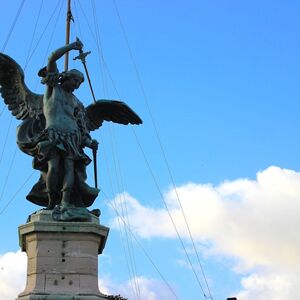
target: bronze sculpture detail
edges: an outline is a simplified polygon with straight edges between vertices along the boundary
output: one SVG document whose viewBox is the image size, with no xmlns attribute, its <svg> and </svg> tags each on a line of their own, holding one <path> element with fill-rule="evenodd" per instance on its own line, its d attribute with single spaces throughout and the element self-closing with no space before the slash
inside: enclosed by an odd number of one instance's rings
<svg viewBox="0 0 300 300">
<path fill-rule="evenodd" d="M 90 131 L 97 129 L 102 125 L 103 121 L 110 121 L 122 124 L 142 124 L 142 119 L 122 101 L 104 100 L 99 100 L 85 108 L 72 92 L 85 80 L 83 74 L 79 71 L 74 69 L 60 73 L 57 68 L 56 61 L 66 53 L 72 50 L 82 51 L 83 44 L 78 38 L 75 42 L 59 48 L 50 55 L 47 66 L 39 71 L 43 83 L 47 87 L 43 96 L 31 92 L 27 87 L 24 81 L 24 74 L 22 69 L 12 58 L 0 52 L 0 77 L 1 95 L 13 115 L 22 122 L 17 129 L 17 143 L 20 149 L 33 157 L 33 167 L 41 172 L 41 176 L 26 198 L 32 202 L 53 211 L 53 218 L 57 220 L 74 221 L 83 221 L 88 219 L 87 207 L 91 206 L 99 193 L 99 188 L 89 186 L 86 182 L 86 166 L 92 160 L 82 151 L 86 147 L 96 150 L 99 143 L 91 138 Z"/>
</svg>

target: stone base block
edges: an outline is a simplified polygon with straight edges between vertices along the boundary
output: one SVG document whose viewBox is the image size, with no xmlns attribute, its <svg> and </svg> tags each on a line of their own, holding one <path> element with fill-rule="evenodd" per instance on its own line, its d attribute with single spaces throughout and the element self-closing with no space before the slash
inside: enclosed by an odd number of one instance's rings
<svg viewBox="0 0 300 300">
<path fill-rule="evenodd" d="M 25 300 L 107 300 L 107 298 L 95 295 L 94 296 L 90 295 L 77 295 L 75 296 L 62 294 L 50 295 L 35 295 L 31 294 L 31 295 L 24 296 L 20 296 L 16 299 Z"/>
<path fill-rule="evenodd" d="M 52 221 L 51 212 L 46 210 L 42 210 L 31 216 L 29 222 L 19 227 L 20 246 L 27 254 L 28 259 L 27 268 L 27 281 L 25 290 L 18 296 L 17 300 L 105 300 L 104 295 L 98 290 L 98 254 L 102 254 L 108 234 L 109 229 L 99 224 L 99 219 L 93 215 L 92 222 L 62 222 Z"/>
</svg>

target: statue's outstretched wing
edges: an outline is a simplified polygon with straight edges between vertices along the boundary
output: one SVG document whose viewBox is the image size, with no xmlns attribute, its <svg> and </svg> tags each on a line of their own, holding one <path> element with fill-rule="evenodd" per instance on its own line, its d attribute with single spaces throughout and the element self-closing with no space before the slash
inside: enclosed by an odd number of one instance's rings
<svg viewBox="0 0 300 300">
<path fill-rule="evenodd" d="M 117 123 L 126 125 L 131 124 L 142 124 L 142 120 L 128 105 L 123 102 L 114 100 L 99 100 L 94 103 L 86 107 L 86 122 L 88 131 L 94 130 L 98 128 L 102 125 L 103 121 L 111 121 Z"/>
<path fill-rule="evenodd" d="M 5 102 L 8 106 L 8 108 L 16 118 L 20 120 L 24 120 L 28 117 L 34 117 L 42 113 L 42 100 L 43 96 L 38 94 L 32 93 L 27 87 L 24 81 L 24 73 L 22 69 L 13 59 L 6 55 L 0 52 L 0 92 Z"/>
</svg>

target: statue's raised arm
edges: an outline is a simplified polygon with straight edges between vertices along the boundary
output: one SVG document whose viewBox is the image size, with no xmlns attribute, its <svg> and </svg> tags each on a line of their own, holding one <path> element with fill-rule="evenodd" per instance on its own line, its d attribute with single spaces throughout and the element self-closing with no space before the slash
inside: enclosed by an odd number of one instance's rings
<svg viewBox="0 0 300 300">
<path fill-rule="evenodd" d="M 75 42 L 71 43 L 60 48 L 56 50 L 50 55 L 48 59 L 47 70 L 49 72 L 56 72 L 57 68 L 56 61 L 61 58 L 64 54 L 72 50 L 81 50 L 83 47 L 83 43 L 77 38 Z"/>
</svg>

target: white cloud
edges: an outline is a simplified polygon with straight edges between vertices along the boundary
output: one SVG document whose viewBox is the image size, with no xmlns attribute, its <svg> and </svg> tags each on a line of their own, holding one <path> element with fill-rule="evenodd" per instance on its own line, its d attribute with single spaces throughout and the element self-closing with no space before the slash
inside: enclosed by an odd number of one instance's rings
<svg viewBox="0 0 300 300">
<path fill-rule="evenodd" d="M 206 246 L 208 254 L 234 258 L 236 262 L 234 269 L 243 275 L 241 291 L 235 293 L 239 300 L 263 300 L 267 299 L 278 300 L 299 298 L 300 290 L 300 237 L 297 230 L 300 226 L 300 173 L 275 167 L 271 167 L 258 173 L 255 180 L 241 179 L 224 182 L 218 186 L 189 183 L 178 187 L 178 192 L 196 242 Z M 126 203 L 132 230 L 140 236 L 148 238 L 158 237 L 176 238 L 176 234 L 165 209 L 152 208 L 144 206 L 128 194 L 124 194 L 120 200 Z M 14 299 L 24 289 L 26 274 L 26 255 L 20 252 L 12 252 L 0 255 L 0 300 Z M 155 279 L 138 277 L 136 281 L 132 279 L 124 283 L 114 283 L 108 280 L 100 282 L 101 290 L 105 293 L 120 294 L 134 300 L 133 287 L 137 281 L 140 288 L 141 298 L 147 300 L 155 300 L 174 299 L 173 295 L 164 284 Z M 174 190 L 171 189 L 165 193 L 165 199 L 170 208 L 170 212 L 177 225 L 182 236 L 187 238 L 188 236 Z M 117 224 L 116 218 L 113 223 Z"/>
<path fill-rule="evenodd" d="M 248 277 L 246 277 L 242 280 L 242 284 L 243 290 L 236 294 L 238 300 L 248 300 L 252 299 L 259 300 L 264 300 L 269 299 L 276 300 L 295 299 L 299 299 L 300 291 L 300 273 L 296 274 L 286 273 L 273 273 L 253 274 Z"/>
<path fill-rule="evenodd" d="M 257 272 L 245 278 L 242 283 L 245 290 L 239 297 L 243 300 L 253 299 L 252 294 L 257 296 L 261 290 L 265 291 L 262 295 L 269 295 L 260 299 L 282 299 L 287 298 L 275 298 L 276 290 L 274 286 L 277 282 L 282 294 L 292 293 L 293 286 L 286 284 L 290 281 L 299 285 L 299 278 L 291 275 L 300 272 L 300 236 L 297 229 L 300 228 L 300 173 L 276 167 L 271 167 L 258 173 L 255 180 L 241 179 L 224 182 L 218 186 L 190 183 L 178 187 L 177 191 L 189 223 L 191 231 L 196 242 L 206 241 L 210 245 L 207 251 L 211 254 L 228 256 L 236 260 L 235 270 L 245 274 L 250 271 Z M 128 194 L 124 194 L 121 198 L 126 202 L 131 228 L 138 235 L 145 238 L 157 237 L 176 238 L 175 232 L 167 212 L 164 208 L 159 209 L 144 206 Z M 182 237 L 189 238 L 174 190 L 171 189 L 164 194 L 165 200 L 168 204 L 170 212 Z M 268 291 L 275 296 L 270 298 Z M 116 218 L 112 224 L 116 224 Z"/>
<path fill-rule="evenodd" d="M 117 283 L 110 280 L 106 279 L 99 280 L 99 287 L 101 291 L 106 294 L 112 294 L 117 295 L 119 294 L 124 297 L 130 299 L 156 300 L 175 300 L 176 298 L 170 289 L 163 283 L 156 279 L 148 278 L 139 276 L 141 277 L 136 277 L 122 283 Z"/>
<path fill-rule="evenodd" d="M 14 252 L 10 252 L 0 255 L 0 300 L 15 299 L 19 293 L 20 293 L 24 290 L 26 281 L 26 265 L 27 261 L 26 254 L 19 251 L 15 253 Z"/>
</svg>

